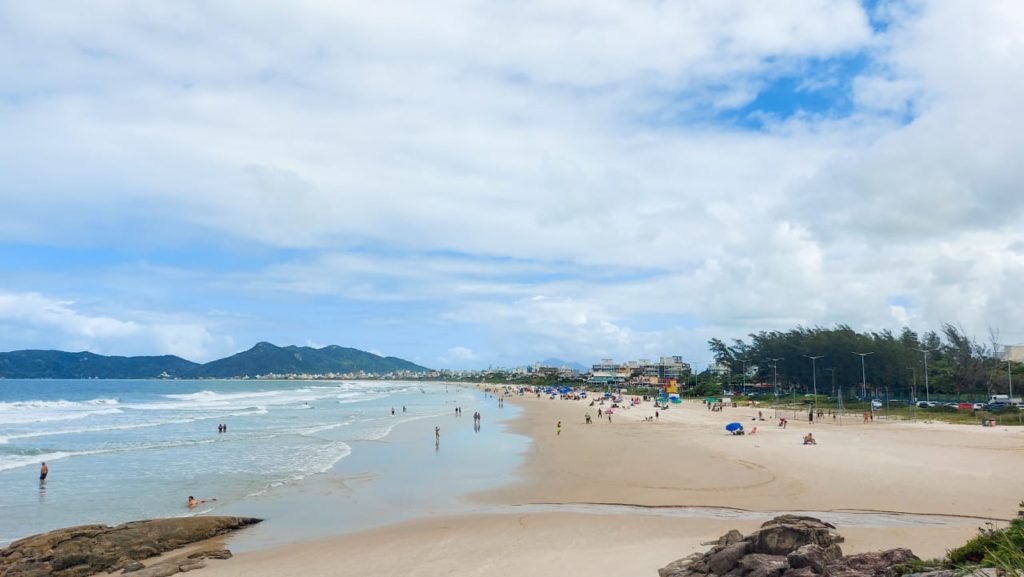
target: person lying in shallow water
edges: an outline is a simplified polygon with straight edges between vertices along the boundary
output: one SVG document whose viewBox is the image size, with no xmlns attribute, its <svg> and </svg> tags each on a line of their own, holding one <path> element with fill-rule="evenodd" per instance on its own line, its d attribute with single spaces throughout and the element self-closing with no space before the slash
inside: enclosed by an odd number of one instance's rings
<svg viewBox="0 0 1024 577">
<path fill-rule="evenodd" d="M 803 439 L 803 444 L 806 445 L 816 445 L 816 441 L 813 436 L 812 433 L 808 433 Z"/>
<path fill-rule="evenodd" d="M 216 499 L 209 499 L 207 500 L 197 499 L 193 496 L 190 495 L 187 500 L 187 507 L 191 509 L 199 505 L 206 503 L 210 501 L 216 501 Z"/>
</svg>

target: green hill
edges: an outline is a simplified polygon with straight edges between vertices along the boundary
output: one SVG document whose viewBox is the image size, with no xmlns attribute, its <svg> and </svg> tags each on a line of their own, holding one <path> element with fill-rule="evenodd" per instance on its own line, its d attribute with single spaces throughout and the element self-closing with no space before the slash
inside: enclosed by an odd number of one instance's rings
<svg viewBox="0 0 1024 577">
<path fill-rule="evenodd" d="M 396 357 L 383 357 L 356 349 L 333 345 L 321 348 L 288 346 L 280 347 L 262 341 L 249 350 L 200 366 L 194 374 L 203 377 L 219 377 L 252 376 L 271 373 L 282 374 L 315 374 L 356 372 L 361 371 L 380 374 L 397 371 L 425 372 L 429 369 Z"/>
<path fill-rule="evenodd" d="M 164 374 L 173 377 L 183 377 L 191 375 L 200 365 L 173 355 L 128 357 L 118 356 L 105 356 L 87 352 L 79 352 L 75 353 L 49 350 L 22 350 L 12 352 L 0 353 L 0 377 L 11 378 L 68 378 L 72 379 L 85 378 L 157 378 Z"/>
<path fill-rule="evenodd" d="M 380 374 L 398 371 L 425 372 L 429 369 L 396 357 L 383 357 L 356 349 L 332 345 L 320 349 L 294 346 L 280 347 L 262 341 L 250 350 L 204 364 L 195 363 L 173 355 L 128 357 L 99 355 L 87 352 L 74 353 L 48 350 L 26 350 L 0 353 L 0 378 L 102 378 L 113 379 L 174 377 L 179 378 L 225 378 L 275 374 L 314 374 L 362 372 Z"/>
</svg>

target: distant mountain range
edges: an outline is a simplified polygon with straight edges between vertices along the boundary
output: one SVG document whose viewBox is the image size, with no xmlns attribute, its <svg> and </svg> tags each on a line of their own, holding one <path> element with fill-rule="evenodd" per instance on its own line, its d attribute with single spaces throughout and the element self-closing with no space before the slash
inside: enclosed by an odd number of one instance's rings
<svg viewBox="0 0 1024 577">
<path fill-rule="evenodd" d="M 77 378 L 138 379 L 167 377 L 180 378 L 226 378 L 276 374 L 314 374 L 363 372 L 381 374 L 398 371 L 425 372 L 431 370 L 397 357 L 382 357 L 365 351 L 333 345 L 321 348 L 288 346 L 280 347 L 262 341 L 250 349 L 222 359 L 200 364 L 173 355 L 128 357 L 99 355 L 87 352 L 76 353 L 48 350 L 26 350 L 0 353 L 0 378 Z"/>
<path fill-rule="evenodd" d="M 581 364 L 577 362 L 563 360 L 556 358 L 549 358 L 538 362 L 540 365 L 558 368 L 564 367 L 563 366 L 578 372 L 586 372 L 590 370 L 590 367 Z"/>
</svg>

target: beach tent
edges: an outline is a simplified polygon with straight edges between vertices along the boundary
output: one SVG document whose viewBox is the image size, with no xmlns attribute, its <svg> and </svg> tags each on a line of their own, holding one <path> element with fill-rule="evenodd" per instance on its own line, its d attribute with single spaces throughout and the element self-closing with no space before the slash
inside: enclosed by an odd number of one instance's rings
<svg viewBox="0 0 1024 577">
<path fill-rule="evenodd" d="M 738 422 L 732 422 L 725 426 L 725 429 L 730 432 L 734 432 L 743 428 L 742 424 Z"/>
<path fill-rule="evenodd" d="M 707 397 L 705 400 L 707 404 L 712 405 L 717 403 L 719 401 L 714 397 Z"/>
</svg>

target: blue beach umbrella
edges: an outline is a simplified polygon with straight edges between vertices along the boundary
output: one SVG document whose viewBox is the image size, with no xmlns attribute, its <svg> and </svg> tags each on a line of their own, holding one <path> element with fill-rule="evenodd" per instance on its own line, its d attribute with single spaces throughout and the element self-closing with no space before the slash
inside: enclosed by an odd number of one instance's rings
<svg viewBox="0 0 1024 577">
<path fill-rule="evenodd" d="M 743 428 L 742 424 L 738 422 L 733 422 L 726 425 L 725 429 L 730 432 L 732 432 Z"/>
</svg>

